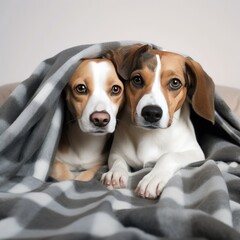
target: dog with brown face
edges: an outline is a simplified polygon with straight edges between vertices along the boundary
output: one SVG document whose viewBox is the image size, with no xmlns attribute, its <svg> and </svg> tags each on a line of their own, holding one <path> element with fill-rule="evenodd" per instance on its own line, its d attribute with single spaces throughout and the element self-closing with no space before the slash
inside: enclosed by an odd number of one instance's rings
<svg viewBox="0 0 240 240">
<path fill-rule="evenodd" d="M 67 116 L 71 114 L 71 118 L 66 119 L 66 124 L 63 128 L 62 135 L 55 159 L 52 168 L 51 176 L 58 181 L 72 179 L 84 181 L 88 181 L 92 179 L 101 166 L 105 164 L 108 156 L 106 149 L 110 136 L 115 130 L 118 112 L 123 102 L 124 98 L 123 91 L 124 87 L 117 74 L 112 62 L 106 59 L 87 59 L 82 61 L 73 74 L 65 90 L 67 110 Z"/>
<path fill-rule="evenodd" d="M 130 168 L 137 170 L 150 166 L 154 168 L 139 182 L 135 192 L 141 197 L 153 199 L 159 196 L 166 184 L 175 172 L 189 164 L 195 162 L 205 159 L 204 154 L 196 139 L 194 128 L 190 118 L 190 110 L 189 103 L 191 103 L 193 110 L 201 117 L 213 123 L 214 123 L 214 83 L 197 62 L 178 54 L 154 49 L 148 45 L 135 44 L 131 46 L 118 48 L 109 52 L 106 57 L 114 63 L 118 73 L 123 79 L 125 83 L 126 106 L 124 108 L 122 116 L 115 134 L 108 161 L 109 171 L 102 175 L 101 182 L 112 188 L 123 188 L 127 186 L 128 177 Z"/>
</svg>

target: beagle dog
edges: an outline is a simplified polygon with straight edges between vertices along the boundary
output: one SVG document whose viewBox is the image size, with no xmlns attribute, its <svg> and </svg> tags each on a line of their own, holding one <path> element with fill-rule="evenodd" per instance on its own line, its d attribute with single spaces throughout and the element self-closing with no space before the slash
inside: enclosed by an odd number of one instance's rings
<svg viewBox="0 0 240 240">
<path fill-rule="evenodd" d="M 105 56 L 114 63 L 119 74 L 125 82 L 126 105 L 123 110 L 122 119 L 120 119 L 118 128 L 116 129 L 113 142 L 108 161 L 109 171 L 102 175 L 101 182 L 112 188 L 122 188 L 126 187 L 130 168 L 136 170 L 146 167 L 153 167 L 151 171 L 139 182 L 135 191 L 141 197 L 153 199 L 158 197 L 166 184 L 176 171 L 191 163 L 205 159 L 204 154 L 196 139 L 194 128 L 190 118 L 190 112 L 189 101 L 194 111 L 203 118 L 214 123 L 214 84 L 210 77 L 207 75 L 199 64 L 191 59 L 178 54 L 154 49 L 147 45 L 136 44 L 126 47 L 119 48 L 111 51 Z"/>
<path fill-rule="evenodd" d="M 52 168 L 51 176 L 58 181 L 72 179 L 84 181 L 91 180 L 102 165 L 106 164 L 108 153 L 105 148 L 110 139 L 111 134 L 114 132 L 117 122 L 116 118 L 124 98 L 123 89 L 123 85 L 118 76 L 112 62 L 106 59 L 86 59 L 82 61 L 73 74 L 65 90 L 67 110 L 67 116 L 71 115 L 65 120 L 66 124 L 63 129 L 61 138 L 54 162 Z"/>
</svg>

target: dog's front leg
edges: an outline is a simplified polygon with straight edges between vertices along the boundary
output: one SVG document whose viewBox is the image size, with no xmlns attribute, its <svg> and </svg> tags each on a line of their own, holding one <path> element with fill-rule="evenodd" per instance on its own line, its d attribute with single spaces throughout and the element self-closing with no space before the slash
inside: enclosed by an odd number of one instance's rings
<svg viewBox="0 0 240 240">
<path fill-rule="evenodd" d="M 128 170 L 129 168 L 125 160 L 119 156 L 113 156 L 113 154 L 109 160 L 109 168 L 110 168 L 108 172 L 103 174 L 101 178 L 101 182 L 106 185 L 110 188 L 124 188 L 127 186 L 128 176 Z"/>
<path fill-rule="evenodd" d="M 138 195 L 145 198 L 154 199 L 158 197 L 167 183 L 174 174 L 178 170 L 193 162 L 199 161 L 204 159 L 204 156 L 201 150 L 190 150 L 190 151 L 171 153 L 164 154 L 156 163 L 153 169 L 145 176 L 143 178 L 139 183 L 135 191 Z"/>
<path fill-rule="evenodd" d="M 97 172 L 102 166 L 103 165 L 97 165 L 93 167 L 82 172 L 76 177 L 75 176 L 75 180 L 84 181 L 89 181 L 93 179 Z"/>
<path fill-rule="evenodd" d="M 66 180 L 73 179 L 75 178 L 74 174 L 70 171 L 68 166 L 64 163 L 56 159 L 55 159 L 54 163 L 53 163 L 51 175 L 53 178 L 59 181 L 63 181 Z"/>
</svg>

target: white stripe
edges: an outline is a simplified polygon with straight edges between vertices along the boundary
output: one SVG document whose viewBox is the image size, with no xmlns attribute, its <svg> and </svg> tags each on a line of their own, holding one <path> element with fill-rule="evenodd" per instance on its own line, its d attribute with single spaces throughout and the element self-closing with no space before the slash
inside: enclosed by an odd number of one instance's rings
<svg viewBox="0 0 240 240">
<path fill-rule="evenodd" d="M 159 89 L 160 87 L 160 78 L 161 68 L 161 64 L 159 55 L 156 55 L 157 64 L 155 70 L 155 76 L 153 86 L 152 91 L 155 92 L 154 90 Z"/>
<path fill-rule="evenodd" d="M 33 177 L 34 177 L 43 181 L 46 179 L 48 173 L 50 162 L 51 156 L 48 156 L 44 157 L 37 159 L 36 164 L 35 162 Z M 48 134 L 45 139 L 47 140 L 51 139 L 51 140 L 53 144 L 53 140 L 55 140 L 52 136 L 53 133 L 59 131 L 61 123 L 62 115 L 62 111 L 60 107 L 59 106 L 56 110 L 52 119 L 51 126 L 50 126 Z M 49 149 L 45 147 L 44 146 L 49 144 L 49 141 L 45 141 L 43 147 L 42 149 Z M 46 155 L 46 153 L 41 154 L 44 155 Z M 57 137 L 57 133 L 55 136 Z"/>
<path fill-rule="evenodd" d="M 162 116 L 160 123 L 160 127 L 164 128 L 168 126 L 169 120 L 169 115 L 168 106 L 160 84 L 161 80 L 161 65 L 160 56 L 158 55 L 156 55 L 157 62 L 157 66 L 156 66 L 154 83 L 152 89 L 152 93 L 157 104 L 158 105 L 161 107 L 163 113 Z"/>
<path fill-rule="evenodd" d="M 17 184 L 13 186 L 15 187 L 13 187 L 9 190 L 7 191 L 10 193 L 17 193 L 15 194 L 23 193 L 27 192 L 31 190 L 32 189 L 24 184 L 20 183 Z"/>
<path fill-rule="evenodd" d="M 182 190 L 177 187 L 172 186 L 170 187 L 166 187 L 161 196 L 161 199 L 168 199 L 168 198 L 172 199 L 178 204 L 182 206 L 185 206 L 192 205 L 196 204 L 201 200 L 208 197 L 208 195 L 214 192 L 219 190 L 225 192 L 227 192 L 226 185 L 222 178 L 218 176 L 213 176 L 207 181 L 201 184 L 197 189 L 190 193 L 183 193 Z M 177 198 L 175 197 L 178 196 Z"/>
<path fill-rule="evenodd" d="M 49 169 L 49 159 L 43 158 L 39 158 L 41 159 L 37 159 L 36 164 L 35 162 L 33 177 L 34 177 L 41 180 L 45 180 L 46 177 Z"/>
<path fill-rule="evenodd" d="M 233 225 L 232 219 L 232 215 L 230 211 L 231 210 L 225 209 L 220 209 L 218 210 L 213 213 L 213 217 L 217 219 L 218 220 L 220 220 L 226 224 L 232 227 Z"/>
<path fill-rule="evenodd" d="M 35 203 L 40 207 L 43 207 L 54 212 L 59 213 L 67 217 L 72 217 L 81 214 L 85 213 L 106 202 L 110 202 L 113 209 L 114 210 L 131 209 L 139 208 L 131 203 L 125 201 L 117 200 L 114 196 L 108 195 L 106 197 L 106 191 L 97 202 L 95 201 L 91 202 L 91 198 L 90 198 L 88 194 L 86 195 L 86 199 L 88 199 L 90 203 L 87 204 L 78 208 L 73 208 L 75 209 L 65 207 L 65 206 L 60 204 L 56 202 L 54 198 L 46 193 L 40 192 L 36 192 L 32 193 L 29 193 L 22 198 L 30 200 Z M 32 213 L 32 218 L 36 217 L 35 216 L 34 212 L 35 210 L 33 208 Z M 79 197 L 80 198 L 76 198 L 76 200 L 83 200 L 83 198 Z M 68 199 L 70 199 L 69 194 L 68 195 Z M 78 196 L 82 195 L 78 193 L 79 194 Z M 61 193 L 63 192 L 59 192 L 59 194 Z"/>
<path fill-rule="evenodd" d="M 169 117 L 168 106 L 160 85 L 161 79 L 160 80 L 161 74 L 161 64 L 159 55 L 156 55 L 157 64 L 155 70 L 155 74 L 154 76 L 152 88 L 150 93 L 144 95 L 139 102 L 136 109 L 137 115 L 140 117 L 143 108 L 148 105 L 155 105 L 160 106 L 163 112 L 162 117 L 159 124 L 159 127 L 164 128 L 168 127 Z"/>
<path fill-rule="evenodd" d="M 12 239 L 14 237 L 18 236 L 18 235 L 23 229 L 16 220 L 16 219 L 12 217 L 0 221 L 0 229 L 5 231 L 1 231 L 0 236 L 1 239 Z"/>
<path fill-rule="evenodd" d="M 64 234 L 64 235 L 68 234 L 83 233 L 89 234 L 90 232 L 93 236 L 100 237 L 106 237 L 122 231 L 123 227 L 118 221 L 108 214 L 104 212 L 99 212 L 80 218 L 72 223 L 67 225 L 64 227 L 56 229 L 23 229 L 17 221 L 13 218 L 11 218 L 1 221 L 0 226 L 1 229 L 4 229 L 4 231 L 1 231 L 1 239 L 34 239 L 38 238 L 49 237 Z"/>
<path fill-rule="evenodd" d="M 37 102 L 40 105 L 44 104 L 43 103 L 49 95 L 53 93 L 53 89 L 55 88 L 55 84 L 54 84 L 50 82 L 49 82 L 47 83 L 46 83 L 34 99 L 33 101 Z"/>
</svg>

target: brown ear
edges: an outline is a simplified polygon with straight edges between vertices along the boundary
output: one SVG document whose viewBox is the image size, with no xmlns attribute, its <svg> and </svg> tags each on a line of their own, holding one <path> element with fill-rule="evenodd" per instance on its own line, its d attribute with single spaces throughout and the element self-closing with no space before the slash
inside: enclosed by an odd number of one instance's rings
<svg viewBox="0 0 240 240">
<path fill-rule="evenodd" d="M 215 120 L 214 109 L 214 97 L 215 87 L 214 83 L 210 77 L 208 75 L 202 68 L 200 64 L 190 59 L 186 59 L 186 71 L 189 82 L 189 86 L 188 95 L 192 104 L 192 106 L 195 112 L 200 116 L 210 121 L 214 124 Z"/>
<path fill-rule="evenodd" d="M 115 66 L 116 69 L 118 74 L 125 80 L 129 80 L 130 76 L 131 73 L 135 65 L 137 60 L 141 53 L 146 52 L 150 47 L 149 45 L 135 44 L 134 45 L 126 46 L 117 48 L 117 49 L 112 50 L 108 51 L 104 57 L 112 61 Z"/>
</svg>

